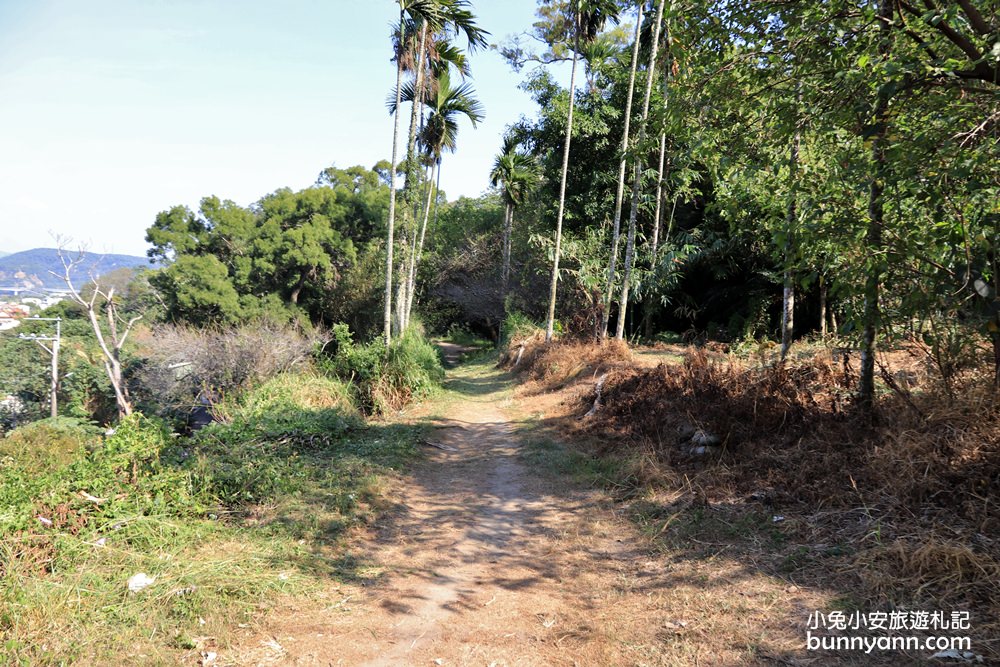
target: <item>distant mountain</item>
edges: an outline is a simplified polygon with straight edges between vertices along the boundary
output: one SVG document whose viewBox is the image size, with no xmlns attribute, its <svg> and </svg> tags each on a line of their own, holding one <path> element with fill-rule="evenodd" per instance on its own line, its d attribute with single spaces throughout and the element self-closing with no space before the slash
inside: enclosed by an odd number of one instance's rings
<svg viewBox="0 0 1000 667">
<path fill-rule="evenodd" d="M 20 289 L 54 289 L 65 288 L 65 283 L 59 276 L 65 271 L 57 250 L 52 248 L 39 248 L 0 256 L 0 290 L 8 291 L 13 287 Z M 83 259 L 73 271 L 71 277 L 75 286 L 80 287 L 91 279 L 117 269 L 126 268 L 151 267 L 149 259 L 145 257 L 117 254 L 104 254 L 83 252 Z M 75 261 L 82 254 L 74 251 L 65 254 Z"/>
<path fill-rule="evenodd" d="M 4 257 L 9 255 L 10 253 L 2 251 L 0 251 L 0 258 Z"/>
</svg>

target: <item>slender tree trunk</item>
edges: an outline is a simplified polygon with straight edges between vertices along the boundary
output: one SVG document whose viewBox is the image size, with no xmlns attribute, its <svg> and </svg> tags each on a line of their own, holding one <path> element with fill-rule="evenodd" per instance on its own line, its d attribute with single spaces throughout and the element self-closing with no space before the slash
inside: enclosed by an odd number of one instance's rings
<svg viewBox="0 0 1000 667">
<path fill-rule="evenodd" d="M 660 148 L 656 196 L 656 201 L 650 259 L 650 270 L 656 272 L 659 242 L 659 233 L 661 224 L 663 204 L 663 191 L 665 168 L 666 132 L 660 132 Z M 644 310 L 643 322 L 644 330 L 644 337 L 648 342 L 653 336 L 653 316 L 655 307 L 651 300 Z"/>
<path fill-rule="evenodd" d="M 863 411 L 870 415 L 874 412 L 875 384 L 874 386 L 876 341 L 880 317 L 879 300 L 879 287 L 883 271 L 883 234 L 884 212 L 883 199 L 886 171 L 886 147 L 888 115 L 888 96 L 881 90 L 877 90 L 873 115 L 874 133 L 871 139 L 871 153 L 872 171 L 869 191 L 868 224 L 866 239 L 869 261 L 864 290 L 864 305 L 862 317 L 862 332 L 859 389 L 859 402 Z M 878 53 L 884 58 L 888 55 L 893 7 L 891 0 L 881 0 L 878 14 L 881 26 L 881 40 Z"/>
<path fill-rule="evenodd" d="M 665 132 L 661 132 L 660 137 L 659 159 L 658 174 L 656 192 L 656 201 L 652 241 L 651 256 L 651 266 L 655 267 L 656 263 L 656 259 L 659 243 L 659 232 L 661 224 L 662 210 L 663 183 L 665 168 L 665 159 L 666 137 Z"/>
<path fill-rule="evenodd" d="M 636 76 L 644 2 L 639 2 L 628 86 L 624 116 L 624 126 L 621 147 L 621 155 L 616 194 L 612 239 L 612 245 L 608 268 L 608 272 L 603 305 L 601 340 L 606 339 L 609 325 L 610 313 L 610 307 L 613 294 L 620 239 L 620 226 L 624 194 L 624 189 L 629 141 L 631 114 L 634 92 L 634 85 Z"/>
<path fill-rule="evenodd" d="M 502 288 L 501 297 L 505 305 L 506 297 L 509 285 L 512 229 L 513 225 L 513 214 L 514 210 L 512 202 L 507 201 L 505 209 L 503 247 L 502 282 Z M 506 310 L 506 305 L 503 309 Z"/>
<path fill-rule="evenodd" d="M 88 305 L 84 300 L 82 304 L 87 307 L 89 320 L 93 331 L 104 356 L 104 366 L 115 395 L 120 418 L 132 414 L 132 408 L 128 391 L 122 379 L 121 367 L 119 359 L 119 347 L 109 346 L 105 340 L 97 313 L 92 304 Z M 114 345 L 117 341 L 112 341 Z"/>
<path fill-rule="evenodd" d="M 436 193 L 434 198 L 433 207 L 433 221 L 431 225 L 432 234 L 437 229 L 438 211 L 438 201 L 440 197 L 440 185 L 441 175 L 440 162 L 439 160 L 437 170 L 435 190 Z"/>
<path fill-rule="evenodd" d="M 827 338 L 827 286 L 823 275 L 819 275 L 819 299 L 820 321 L 820 327 L 821 339 L 824 340 Z"/>
<path fill-rule="evenodd" d="M 627 312 L 631 275 L 634 264 L 635 238 L 643 163 L 642 156 L 637 152 L 634 159 L 632 192 L 623 281 L 619 303 L 619 315 L 616 338 L 623 341 L 625 332 L 625 316 Z M 657 7 L 657 12 L 653 30 L 652 48 L 650 54 L 640 127 L 638 145 L 642 145 L 645 139 L 650 99 L 655 71 L 660 32 L 664 11 L 667 0 L 660 0 Z"/>
<path fill-rule="evenodd" d="M 407 275 L 406 279 L 407 283 L 407 300 L 404 306 L 404 328 L 409 324 L 413 295 L 417 257 L 418 252 L 417 248 L 419 236 L 419 227 L 415 227 L 411 243 L 409 254 Z M 430 188 L 432 187 L 430 177 L 430 168 L 429 164 L 425 169 L 424 181 L 427 182 L 428 191 L 427 196 L 420 199 L 425 200 L 430 197 Z M 414 220 L 422 220 L 418 210 L 414 214 Z"/>
<path fill-rule="evenodd" d="M 415 251 L 410 261 L 409 274 L 408 299 L 406 310 L 407 323 L 409 322 L 414 297 L 416 272 L 419 265 L 430 215 L 432 200 L 435 194 L 434 176 L 439 167 L 439 161 L 435 161 L 431 166 L 428 181 L 428 189 L 418 242 L 415 234 Z"/>
<path fill-rule="evenodd" d="M 386 346 L 391 343 L 392 335 L 392 288 L 394 233 L 397 191 L 396 176 L 398 161 L 398 144 L 400 120 L 399 108 L 401 104 L 403 68 L 401 59 L 397 61 L 396 97 L 390 178 L 390 198 L 387 228 L 385 298 L 384 296 L 384 335 Z M 404 12 L 400 11 L 400 39 L 403 40 Z"/>
<path fill-rule="evenodd" d="M 577 25 L 571 73 L 569 92 L 569 102 L 567 123 L 563 154 L 559 204 L 558 207 L 553 266 L 550 284 L 550 289 L 545 341 L 551 342 L 554 332 L 555 311 L 558 282 L 562 227 L 565 205 L 565 197 L 571 141 L 575 95 L 575 81 L 579 56 L 579 29 Z"/>
<path fill-rule="evenodd" d="M 796 218 L 796 183 L 800 136 L 800 132 L 796 128 L 790 149 L 789 166 L 789 200 L 787 209 L 784 252 L 783 300 L 782 317 L 782 337 L 780 359 L 785 360 L 792 344 L 794 329 L 794 307 L 795 303 L 794 274 L 792 269 L 794 249 L 794 237 Z"/>
<path fill-rule="evenodd" d="M 408 137 L 406 160 L 406 176 L 404 201 L 408 204 L 417 205 L 413 198 L 418 186 L 416 155 L 416 140 L 418 124 L 421 115 L 426 58 L 426 49 L 428 25 L 425 20 L 421 26 L 419 39 L 417 65 L 414 80 L 414 99 L 411 106 L 411 116 Z M 408 305 L 406 301 L 397 308 L 400 332 L 408 326 Z M 409 294 L 410 286 L 407 282 L 399 292 L 405 296 Z M 409 217 L 411 207 L 404 204 L 404 219 Z M 407 281 L 407 274 L 405 270 L 401 275 L 402 280 Z M 415 242 L 417 230 L 413 228 L 414 240 Z M 414 214 L 414 223 L 417 218 Z"/>
<path fill-rule="evenodd" d="M 401 258 L 398 265 L 397 274 L 396 320 L 397 328 L 397 334 L 401 336 L 405 330 L 405 310 L 407 299 L 407 263 L 405 258 Z"/>
<path fill-rule="evenodd" d="M 418 122 L 423 101 L 424 73 L 426 62 L 426 48 L 428 23 L 424 21 L 421 28 L 418 50 L 417 68 L 415 73 L 414 88 L 414 98 L 411 108 L 411 115 L 407 148 L 407 188 L 416 185 L 409 182 L 410 171 L 415 171 L 415 151 Z"/>
</svg>

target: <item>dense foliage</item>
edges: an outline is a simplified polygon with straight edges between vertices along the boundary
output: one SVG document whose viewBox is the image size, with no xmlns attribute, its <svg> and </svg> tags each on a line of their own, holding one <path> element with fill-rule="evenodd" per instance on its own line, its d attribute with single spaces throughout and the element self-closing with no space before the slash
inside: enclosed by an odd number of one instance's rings
<svg viewBox="0 0 1000 667">
<path fill-rule="evenodd" d="M 213 197 L 204 198 L 197 213 L 181 205 L 160 213 L 146 234 L 151 246 L 149 256 L 169 264 L 150 280 L 163 296 L 167 320 L 198 324 L 230 324 L 263 317 L 286 321 L 298 318 L 324 323 L 328 297 L 344 280 L 357 284 L 351 274 L 383 226 L 388 194 L 383 163 L 370 170 L 358 167 L 343 170 L 330 167 L 322 172 L 315 186 L 298 192 L 280 188 L 247 208 Z"/>
</svg>

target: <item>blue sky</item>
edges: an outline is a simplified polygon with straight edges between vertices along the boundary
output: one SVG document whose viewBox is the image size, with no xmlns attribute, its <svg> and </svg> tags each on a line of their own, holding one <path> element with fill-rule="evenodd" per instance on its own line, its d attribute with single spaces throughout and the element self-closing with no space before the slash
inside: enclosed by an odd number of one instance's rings
<svg viewBox="0 0 1000 667">
<path fill-rule="evenodd" d="M 195 207 L 202 196 L 215 195 L 245 205 L 280 187 L 303 188 L 312 184 L 320 170 L 329 164 L 369 166 L 390 156 L 392 124 L 383 104 L 396 79 L 389 46 L 389 26 L 399 10 L 393 0 L 91 0 L 0 0 L 0 252 L 54 245 L 52 234 L 67 236 L 97 252 L 145 253 L 144 231 L 158 212 L 178 203 Z M 473 56 L 473 82 L 486 109 L 486 119 L 477 130 L 463 124 L 457 154 L 443 161 L 442 186 L 450 198 L 481 193 L 504 127 L 524 113 L 535 114 L 535 104 L 517 87 L 523 76 L 513 73 L 495 52 Z M 531 26 L 536 0 L 473 0 L 474 10 L 493 43 Z"/>
</svg>

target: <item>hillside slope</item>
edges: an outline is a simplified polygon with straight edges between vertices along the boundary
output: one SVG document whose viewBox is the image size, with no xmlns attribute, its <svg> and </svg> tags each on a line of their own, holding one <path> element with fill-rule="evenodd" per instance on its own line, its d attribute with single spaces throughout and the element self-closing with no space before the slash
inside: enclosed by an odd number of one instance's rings
<svg viewBox="0 0 1000 667">
<path fill-rule="evenodd" d="M 45 288 L 56 289 L 65 287 L 63 280 L 52 272 L 62 275 L 63 267 L 57 248 L 37 248 L 0 257 L 0 288 L 9 288 L 13 287 L 33 289 Z M 82 261 L 72 273 L 74 285 L 80 287 L 93 276 L 99 276 L 120 268 L 133 268 L 150 265 L 147 257 L 118 254 L 104 254 L 84 252 Z M 75 260 L 82 253 L 72 252 L 67 255 Z"/>
</svg>

